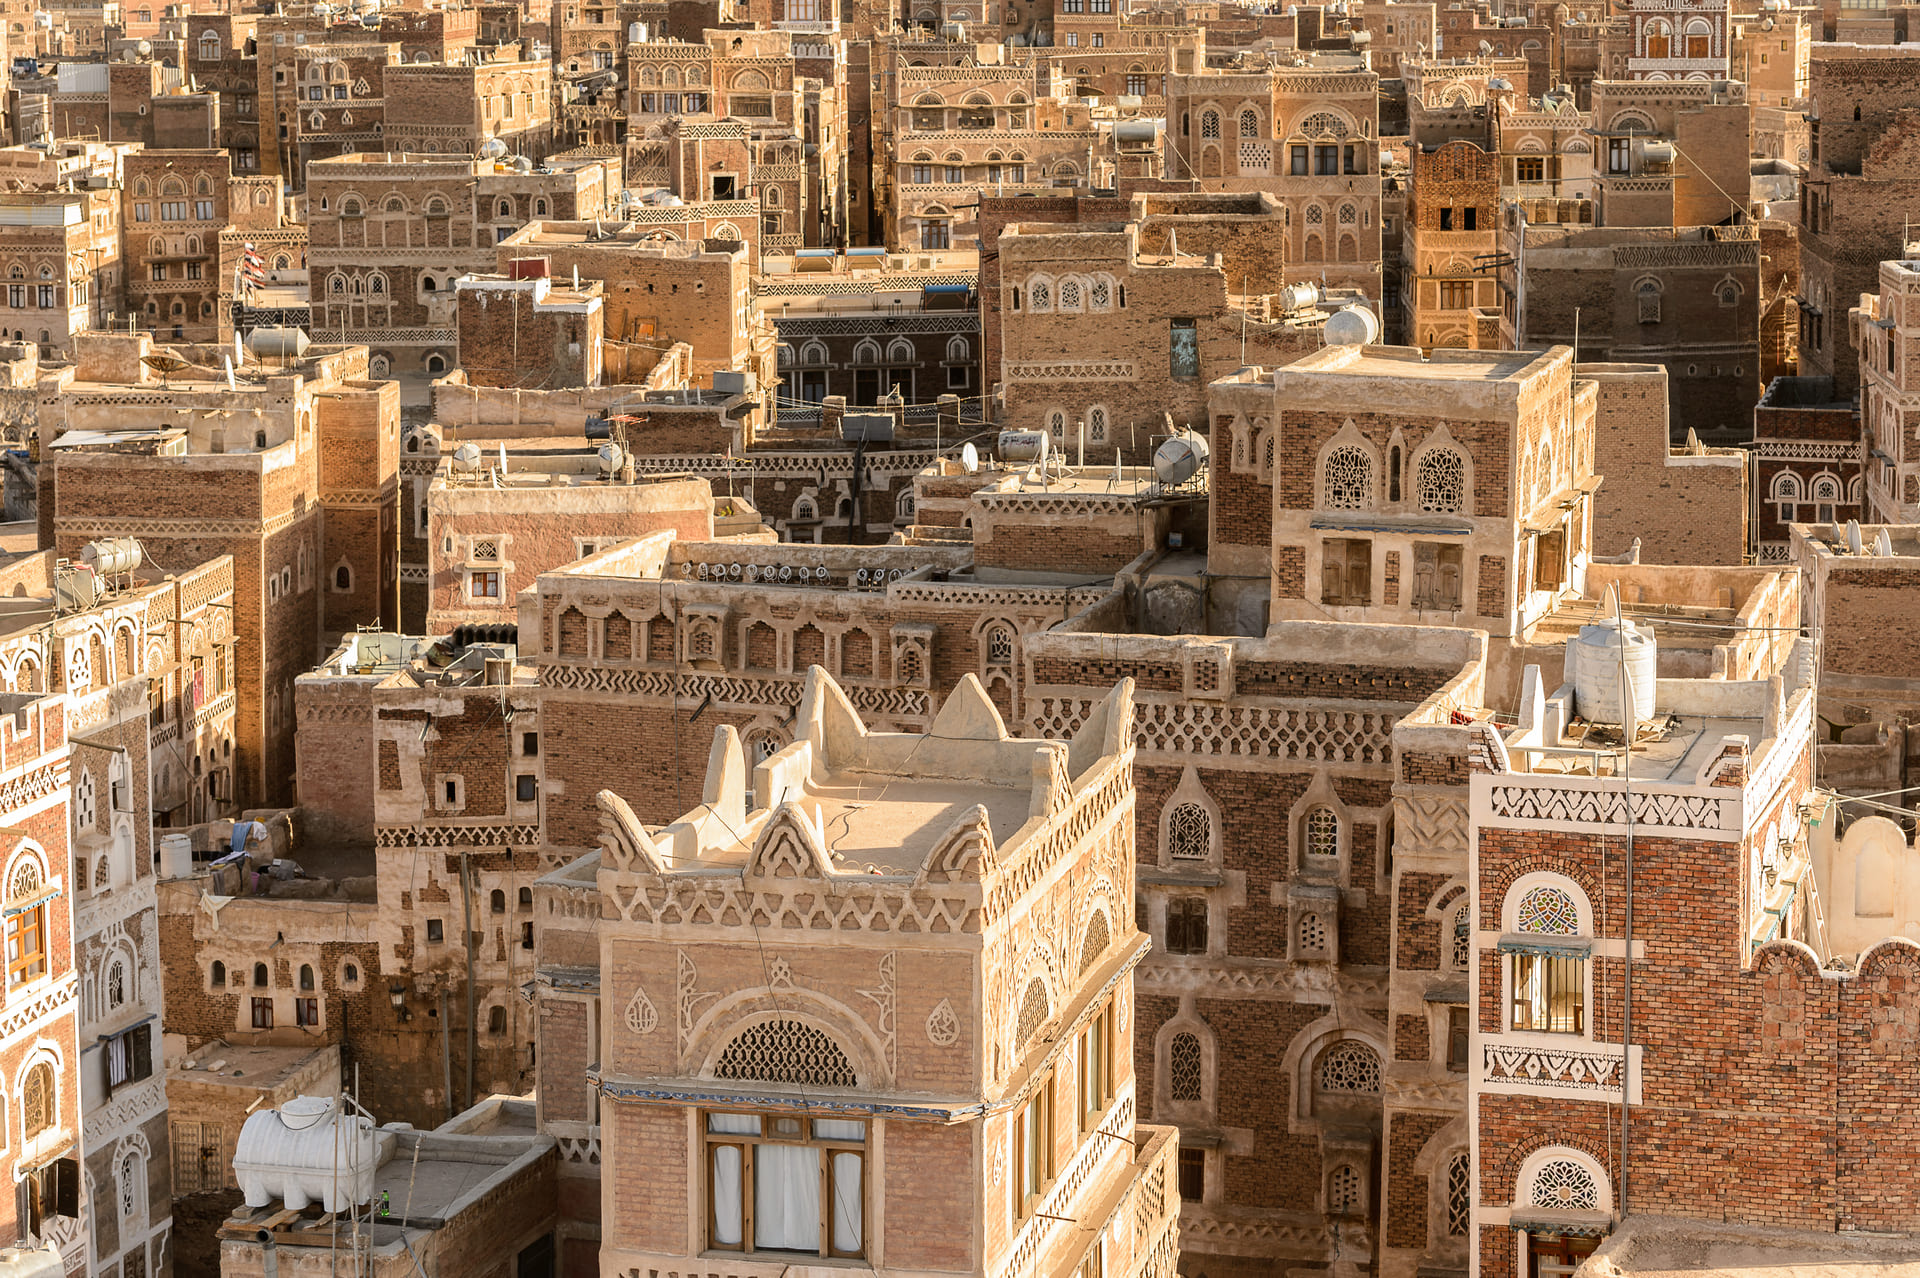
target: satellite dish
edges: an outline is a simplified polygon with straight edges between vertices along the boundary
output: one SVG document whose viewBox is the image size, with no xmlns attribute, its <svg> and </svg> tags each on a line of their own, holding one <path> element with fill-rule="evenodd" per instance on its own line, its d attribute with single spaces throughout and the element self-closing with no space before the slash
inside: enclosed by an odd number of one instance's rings
<svg viewBox="0 0 1920 1278">
<path fill-rule="evenodd" d="M 1891 557 L 1894 553 L 1890 535 L 1887 529 L 1883 527 L 1877 532 L 1875 540 L 1875 554 L 1880 557 Z"/>
<path fill-rule="evenodd" d="M 1380 326 L 1377 317 L 1367 308 L 1355 305 L 1342 308 L 1329 317 L 1322 327 L 1323 340 L 1327 346 L 1362 346 L 1374 344 L 1379 340 Z"/>
<path fill-rule="evenodd" d="M 1207 463 L 1208 449 L 1204 438 L 1187 431 L 1167 439 L 1156 449 L 1153 459 L 1155 473 L 1163 483 L 1170 485 L 1182 484 L 1193 478 Z"/>
<path fill-rule="evenodd" d="M 741 576 L 742 570 L 740 563 L 731 563 L 728 568 L 728 572 L 729 576 L 736 579 Z"/>
<path fill-rule="evenodd" d="M 597 451 L 598 464 L 602 473 L 610 475 L 619 470 L 625 458 L 623 450 L 617 445 L 610 442 L 601 446 Z"/>
<path fill-rule="evenodd" d="M 792 574 L 792 569 L 790 565 L 782 565 L 779 574 L 782 582 L 791 580 Z"/>
<path fill-rule="evenodd" d="M 1849 520 L 1846 526 L 1846 537 L 1849 553 L 1857 555 L 1862 554 L 1863 542 L 1861 530 L 1857 521 Z"/>
<path fill-rule="evenodd" d="M 856 584 L 865 584 L 867 576 L 866 570 L 863 568 L 856 570 L 855 577 Z"/>
<path fill-rule="evenodd" d="M 481 455 L 479 447 L 469 441 L 460 445 L 454 450 L 453 459 L 455 469 L 467 472 L 472 472 L 478 469 Z"/>
<path fill-rule="evenodd" d="M 705 580 L 709 574 L 709 568 L 707 564 L 703 562 L 698 565 L 697 572 L 700 579 Z"/>
<path fill-rule="evenodd" d="M 961 453 L 961 462 L 964 472 L 970 475 L 977 473 L 979 466 L 978 448 L 971 442 L 964 444 Z"/>
<path fill-rule="evenodd" d="M 816 568 L 816 577 L 821 580 L 827 579 L 829 575 L 827 568 L 823 565 Z"/>
</svg>

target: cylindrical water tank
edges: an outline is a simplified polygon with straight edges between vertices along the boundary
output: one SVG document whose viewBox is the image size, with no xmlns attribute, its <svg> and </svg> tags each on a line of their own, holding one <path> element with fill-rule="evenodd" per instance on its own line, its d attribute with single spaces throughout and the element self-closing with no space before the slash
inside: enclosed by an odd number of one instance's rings
<svg viewBox="0 0 1920 1278">
<path fill-rule="evenodd" d="M 1327 345 L 1345 345 L 1366 346 L 1377 342 L 1381 332 L 1379 321 L 1372 311 L 1364 306 L 1352 305 L 1341 308 L 1329 317 L 1323 326 L 1323 339 Z"/>
<path fill-rule="evenodd" d="M 308 336 L 304 330 L 291 327 L 263 327 L 252 330 L 247 339 L 247 347 L 254 355 L 262 357 L 298 357 L 304 354 L 310 344 Z"/>
<path fill-rule="evenodd" d="M 234 1171 L 249 1207 L 264 1207 L 279 1198 L 288 1209 L 300 1210 L 317 1200 L 328 1213 L 367 1203 L 372 1198 L 375 1174 L 395 1138 L 363 1115 L 349 1115 L 329 1097 L 299 1096 L 277 1110 L 262 1110 L 251 1115 L 243 1126 L 235 1146 Z"/>
<path fill-rule="evenodd" d="M 1204 438 L 1196 434 L 1186 433 L 1166 439 L 1156 450 L 1153 457 L 1153 466 L 1156 474 L 1165 484 L 1181 484 L 1192 478 L 1207 463 L 1208 447 Z"/>
<path fill-rule="evenodd" d="M 625 458 L 623 450 L 617 445 L 610 442 L 601 446 L 597 451 L 597 457 L 599 468 L 603 474 L 612 474 L 620 470 Z"/>
<path fill-rule="evenodd" d="M 183 879 L 192 877 L 194 872 L 192 842 L 191 836 L 183 833 L 161 834 L 160 845 L 161 877 L 167 879 Z"/>
<path fill-rule="evenodd" d="M 139 567 L 143 558 L 142 548 L 136 539 L 128 537 L 95 540 L 86 544 L 80 554 L 80 561 L 102 576 L 115 576 L 131 572 Z"/>
<path fill-rule="evenodd" d="M 1623 668 L 1630 687 L 1632 712 L 1635 721 L 1649 721 L 1654 714 L 1657 677 L 1657 646 L 1651 629 L 1608 618 L 1582 627 L 1566 648 L 1566 680 L 1573 685 L 1576 712 L 1594 722 L 1619 723 L 1625 703 L 1621 685 Z"/>
<path fill-rule="evenodd" d="M 996 453 L 1001 461 L 1017 463 L 1041 460 L 1047 451 L 1048 437 L 1045 432 L 1025 430 L 1007 430 L 1000 432 L 997 438 Z"/>
<path fill-rule="evenodd" d="M 1319 291 L 1317 284 L 1302 281 L 1287 285 L 1280 290 L 1279 301 L 1283 311 L 1293 311 L 1312 306 L 1318 301 Z"/>
</svg>

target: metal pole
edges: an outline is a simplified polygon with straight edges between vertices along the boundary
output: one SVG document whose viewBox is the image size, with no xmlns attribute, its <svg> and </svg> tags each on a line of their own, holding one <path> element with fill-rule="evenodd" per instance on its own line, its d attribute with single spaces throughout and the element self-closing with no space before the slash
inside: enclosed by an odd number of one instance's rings
<svg viewBox="0 0 1920 1278">
<path fill-rule="evenodd" d="M 442 1027 L 443 1053 L 443 1086 L 447 1110 L 446 1116 L 449 1121 L 454 1116 L 452 1086 L 452 1076 L 448 1019 L 448 1002 L 446 992 L 443 987 L 439 995 L 439 1017 Z"/>
<path fill-rule="evenodd" d="M 474 1101 L 476 1036 L 475 1029 L 475 987 L 472 920 L 472 883 L 468 851 L 461 852 L 461 877 L 465 936 L 464 941 L 466 976 L 466 1017 L 467 1021 L 466 1052 L 465 1106 L 470 1108 Z"/>
</svg>

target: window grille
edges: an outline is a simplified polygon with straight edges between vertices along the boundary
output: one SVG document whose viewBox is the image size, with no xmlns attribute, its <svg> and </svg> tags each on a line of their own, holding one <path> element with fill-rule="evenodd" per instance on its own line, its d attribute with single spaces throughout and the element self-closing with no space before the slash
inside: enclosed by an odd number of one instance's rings
<svg viewBox="0 0 1920 1278">
<path fill-rule="evenodd" d="M 1024 995 L 1018 1015 L 1017 1027 L 1018 1041 L 1023 1044 L 1031 1040 L 1048 1017 L 1050 1009 L 1048 994 L 1043 979 L 1035 978 L 1029 985 Z"/>
<path fill-rule="evenodd" d="M 1174 1101 L 1196 1102 L 1202 1100 L 1202 1054 L 1198 1037 L 1191 1033 L 1175 1034 L 1169 1045 L 1169 1096 Z"/>
<path fill-rule="evenodd" d="M 1463 906 L 1455 915 L 1452 937 L 1452 965 L 1455 971 L 1464 971 L 1470 968 L 1472 960 L 1472 944 L 1469 920 L 1469 911 Z"/>
<path fill-rule="evenodd" d="M 1357 510 L 1370 508 L 1373 488 L 1371 456 L 1363 449 L 1356 446 L 1343 446 L 1332 451 L 1325 464 L 1325 507 L 1329 509 L 1344 509 Z"/>
<path fill-rule="evenodd" d="M 1205 860 L 1211 853 L 1211 824 L 1209 815 L 1199 804 L 1183 803 L 1175 808 L 1168 818 L 1168 850 L 1171 860 Z"/>
<path fill-rule="evenodd" d="M 1460 454 L 1450 449 L 1430 450 L 1422 456 L 1417 466 L 1415 490 L 1422 513 L 1459 513 L 1464 507 L 1465 466 Z"/>
<path fill-rule="evenodd" d="M 1220 135 L 1220 119 L 1218 114 L 1212 111 L 1208 111 L 1202 114 L 1201 129 L 1201 137 L 1208 139 L 1217 139 Z"/>
<path fill-rule="evenodd" d="M 1327 929 L 1321 916 L 1316 913 L 1301 914 L 1298 923 L 1298 947 L 1302 953 L 1308 954 L 1323 952 L 1327 944 Z"/>
<path fill-rule="evenodd" d="M 1320 807 L 1310 811 L 1306 821 L 1306 852 L 1309 857 L 1334 858 L 1338 856 L 1339 818 L 1330 808 Z"/>
<path fill-rule="evenodd" d="M 1348 1040 L 1334 1045 L 1321 1056 L 1317 1071 L 1317 1085 L 1322 1092 L 1357 1094 L 1377 1094 L 1381 1086 L 1381 1067 L 1378 1055 L 1364 1043 Z"/>
<path fill-rule="evenodd" d="M 715 1069 L 716 1078 L 760 1081 L 805 1086 L 852 1088 L 858 1085 L 858 1078 L 844 1053 L 825 1033 L 799 1022 L 785 1019 L 774 1019 L 751 1026 L 733 1039 L 722 1053 Z"/>
<path fill-rule="evenodd" d="M 1241 137 L 1259 137 L 1259 116 L 1253 109 L 1247 109 L 1242 112 L 1239 119 L 1239 129 Z"/>
<path fill-rule="evenodd" d="M 1543 886 L 1529 891 L 1520 904 L 1517 914 L 1517 928 L 1519 932 L 1557 935 L 1578 935 L 1579 923 L 1577 906 L 1570 894 L 1558 888 Z"/>
<path fill-rule="evenodd" d="M 1089 922 L 1083 942 L 1079 969 L 1083 974 L 1096 963 L 1109 945 L 1111 934 L 1106 912 L 1097 909 Z"/>
<path fill-rule="evenodd" d="M 1470 1222 L 1471 1192 L 1469 1154 L 1462 1152 L 1454 1155 L 1449 1163 L 1447 1175 L 1447 1231 L 1449 1236 L 1463 1236 L 1467 1234 Z"/>
<path fill-rule="evenodd" d="M 1328 1209 L 1332 1215 L 1348 1215 L 1357 1213 L 1361 1207 L 1360 1194 L 1360 1181 L 1357 1171 L 1349 1165 L 1342 1165 L 1334 1170 L 1329 1178 Z"/>
<path fill-rule="evenodd" d="M 478 540 L 473 543 L 470 557 L 472 561 L 493 563 L 499 561 L 500 557 L 499 542 L 492 540 Z"/>
<path fill-rule="evenodd" d="M 1062 283 L 1060 287 L 1059 300 L 1060 308 L 1064 310 L 1076 310 L 1080 308 L 1081 302 L 1081 290 L 1077 281 L 1067 280 Z"/>
<path fill-rule="evenodd" d="M 1002 627 L 995 627 L 988 633 L 987 658 L 990 665 L 1011 665 L 1013 658 L 1013 639 L 1010 631 Z"/>
<path fill-rule="evenodd" d="M 1091 305 L 1096 308 L 1104 309 L 1110 306 L 1111 300 L 1111 285 L 1106 279 L 1098 279 L 1091 284 L 1090 291 Z"/>
<path fill-rule="evenodd" d="M 1316 138 L 1323 137 L 1346 138 L 1350 132 L 1348 126 L 1337 116 L 1323 111 L 1308 116 L 1302 123 L 1299 130 L 1302 135 Z"/>
<path fill-rule="evenodd" d="M 1569 1158 L 1550 1162 L 1541 1167 L 1535 1175 L 1531 1194 L 1532 1206 L 1566 1210 L 1599 1210 L 1598 1187 L 1591 1171 Z"/>
</svg>

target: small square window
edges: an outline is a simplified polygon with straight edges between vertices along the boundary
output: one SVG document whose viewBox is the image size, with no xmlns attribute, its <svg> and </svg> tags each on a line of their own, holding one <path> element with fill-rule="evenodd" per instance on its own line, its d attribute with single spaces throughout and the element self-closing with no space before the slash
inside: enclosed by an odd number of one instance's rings
<svg viewBox="0 0 1920 1278">
<path fill-rule="evenodd" d="M 516 800 L 523 803 L 536 802 L 538 795 L 538 786 L 537 777 L 531 774 L 521 774 L 516 777 Z"/>
<path fill-rule="evenodd" d="M 534 757 L 538 755 L 538 732 L 522 732 L 521 751 L 525 757 Z"/>
<path fill-rule="evenodd" d="M 444 928 L 442 919 L 436 919 L 427 920 L 426 931 L 426 938 L 429 943 L 438 944 L 444 941 Z"/>
<path fill-rule="evenodd" d="M 1205 1150 L 1193 1148 L 1180 1148 L 1178 1158 L 1178 1187 L 1180 1198 L 1185 1202 L 1199 1202 L 1204 1198 L 1205 1180 Z"/>
</svg>

